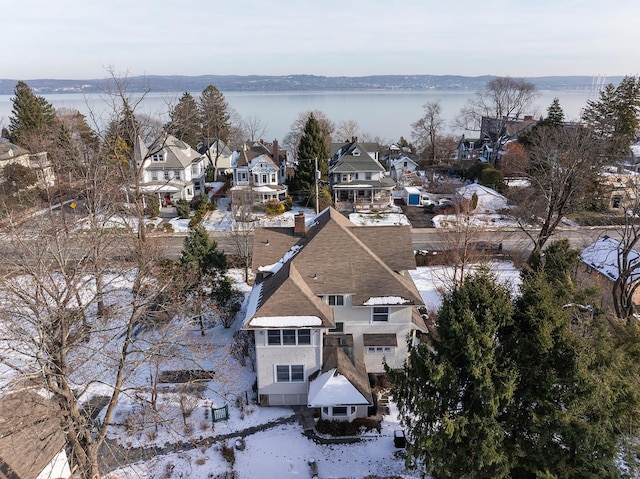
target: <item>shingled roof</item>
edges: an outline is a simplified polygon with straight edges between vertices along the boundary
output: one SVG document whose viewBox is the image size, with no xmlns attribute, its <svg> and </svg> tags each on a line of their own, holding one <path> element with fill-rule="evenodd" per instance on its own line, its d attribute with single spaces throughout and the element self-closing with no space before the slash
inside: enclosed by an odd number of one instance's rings
<svg viewBox="0 0 640 479">
<path fill-rule="evenodd" d="M 304 236 L 294 236 L 292 228 L 260 228 L 255 231 L 253 253 L 253 263 L 254 271 L 262 270 L 265 277 L 254 289 L 253 307 L 248 313 L 246 326 L 253 318 L 268 315 L 280 315 L 294 307 L 291 303 L 307 302 L 307 308 L 312 303 L 318 308 L 324 308 L 324 303 L 316 296 L 332 294 L 352 294 L 352 305 L 421 305 L 422 300 L 414 284 L 405 271 L 416 267 L 412 248 L 410 227 L 401 226 L 375 227 L 357 227 L 333 208 L 327 208 L 310 221 Z M 306 309 L 299 304 L 295 308 Z"/>
<path fill-rule="evenodd" d="M 27 479 L 35 479 L 45 467 L 65 446 L 65 438 L 59 421 L 56 417 L 53 403 L 34 391 L 25 390 L 9 393 L 0 399 L 0 477 Z"/>
</svg>

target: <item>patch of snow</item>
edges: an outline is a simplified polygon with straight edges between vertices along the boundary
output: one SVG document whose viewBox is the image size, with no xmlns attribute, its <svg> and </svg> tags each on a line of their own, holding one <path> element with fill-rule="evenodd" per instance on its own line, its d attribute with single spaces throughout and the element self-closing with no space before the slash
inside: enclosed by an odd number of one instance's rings
<svg viewBox="0 0 640 479">
<path fill-rule="evenodd" d="M 276 316 L 274 317 L 255 317 L 250 322 L 250 326 L 255 327 L 280 328 L 303 327 L 316 327 L 322 325 L 322 319 L 316 316 Z"/>
<path fill-rule="evenodd" d="M 363 303 L 364 306 L 383 305 L 399 305 L 404 304 L 410 302 L 402 297 L 392 296 L 388 297 L 371 297 Z"/>
<path fill-rule="evenodd" d="M 258 271 L 263 272 L 269 272 L 274 274 L 278 272 L 284 264 L 288 262 L 292 258 L 302 249 L 302 245 L 293 245 L 278 262 L 270 265 L 260 266 L 258 267 Z"/>
<path fill-rule="evenodd" d="M 383 212 L 379 213 L 352 213 L 348 216 L 350 221 L 358 226 L 379 226 L 398 225 L 411 226 L 410 222 L 404 214 Z"/>
<path fill-rule="evenodd" d="M 312 381 L 309 385 L 308 403 L 310 407 L 315 407 L 330 406 L 338 404 L 347 405 L 363 405 L 369 403 L 364 397 L 343 375 L 337 373 L 335 368 L 322 374 Z"/>
</svg>

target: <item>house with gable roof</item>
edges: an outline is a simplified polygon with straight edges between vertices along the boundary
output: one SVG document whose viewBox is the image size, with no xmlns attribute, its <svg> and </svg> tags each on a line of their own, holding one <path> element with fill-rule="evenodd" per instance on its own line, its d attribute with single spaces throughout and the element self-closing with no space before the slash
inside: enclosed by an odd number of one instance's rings
<svg viewBox="0 0 640 479">
<path fill-rule="evenodd" d="M 197 147 L 198 152 L 202 155 L 206 157 L 206 167 L 212 167 L 214 171 L 213 180 L 216 181 L 223 181 L 226 179 L 226 175 L 232 175 L 233 171 L 231 165 L 233 153 L 231 149 L 225 142 L 219 139 L 210 139 L 205 142 L 200 143 Z"/>
<path fill-rule="evenodd" d="M 381 165 L 378 159 L 378 143 L 359 143 L 356 137 L 344 144 L 331 144 L 331 157 L 329 163 L 329 177 L 335 208 L 342 210 L 351 210 L 389 207 L 393 205 L 393 197 L 392 192 L 395 186 L 395 181 L 387 175 L 385 168 Z"/>
<path fill-rule="evenodd" d="M 409 226 L 358 227 L 333 208 L 327 208 L 306 224 L 304 214 L 296 214 L 294 228 L 259 228 L 255 231 L 253 251 L 253 266 L 256 276 L 243 327 L 255 335 L 258 394 L 262 405 L 303 405 L 320 408 L 324 418 L 349 420 L 365 416 L 373 401 L 368 375 L 384 373 L 383 357 L 391 367 L 401 367 L 408 354 L 406 339 L 426 329 L 418 308 L 424 303 L 407 271 L 416 267 Z M 348 252 L 349 262 L 343 259 L 343 252 Z"/>
<path fill-rule="evenodd" d="M 286 184 L 287 152 L 279 148 L 278 142 L 274 140 L 270 145 L 261 140 L 252 143 L 248 142 L 244 144 L 242 149 L 234 152 L 231 161 L 231 165 L 233 172 L 233 186 L 230 191 L 232 203 L 250 204 L 255 203 L 264 203 L 270 200 L 284 200 L 288 192 Z"/>
<path fill-rule="evenodd" d="M 189 145 L 171 135 L 167 135 L 161 140 L 150 146 L 145 145 L 139 136 L 135 147 L 138 160 L 138 165 L 142 167 L 141 188 L 144 192 L 158 198 L 162 205 L 168 205 L 180 199 L 190 200 L 199 195 L 205 193 L 205 172 L 206 164 L 205 157 Z"/>
<path fill-rule="evenodd" d="M 0 138 L 0 175 L 3 171 L 5 166 L 16 164 L 21 165 L 34 171 L 38 180 L 39 186 L 45 188 L 55 182 L 56 177 L 52 166 L 49 160 L 46 152 L 42 152 L 33 154 L 21 147 L 10 142 L 4 138 Z"/>
</svg>

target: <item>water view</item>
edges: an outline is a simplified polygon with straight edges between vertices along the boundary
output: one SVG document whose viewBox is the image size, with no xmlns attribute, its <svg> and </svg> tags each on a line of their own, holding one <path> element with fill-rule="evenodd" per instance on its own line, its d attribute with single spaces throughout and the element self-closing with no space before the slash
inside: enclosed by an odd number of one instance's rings
<svg viewBox="0 0 640 479">
<path fill-rule="evenodd" d="M 446 130 L 457 135 L 463 133 L 451 124 L 454 118 L 465 104 L 476 93 L 472 91 L 459 91 L 429 90 L 425 91 L 349 91 L 285 92 L 223 92 L 230 106 L 243 118 L 260 117 L 266 126 L 265 139 L 269 141 L 275 139 L 282 140 L 299 114 L 309 110 L 320 110 L 337 125 L 343 120 L 356 120 L 364 137 L 396 142 L 402 136 L 410 140 L 412 123 L 422 116 L 424 103 L 440 100 L 442 107 L 442 114 L 447 122 Z M 88 117 L 92 113 L 102 124 L 107 120 L 110 111 L 108 99 L 96 94 L 48 94 L 44 97 L 56 108 L 75 108 Z M 591 91 L 560 91 L 544 90 L 539 92 L 535 108 L 529 113 L 537 117 L 545 114 L 554 97 L 559 98 L 567 120 L 578 119 L 586 101 L 595 97 Z M 163 121 L 167 119 L 170 106 L 177 102 L 182 93 L 155 93 L 151 92 L 144 99 L 139 110 Z M 0 126 L 7 126 L 12 107 L 11 95 L 0 95 Z M 195 97 L 201 92 L 191 92 Z"/>
</svg>

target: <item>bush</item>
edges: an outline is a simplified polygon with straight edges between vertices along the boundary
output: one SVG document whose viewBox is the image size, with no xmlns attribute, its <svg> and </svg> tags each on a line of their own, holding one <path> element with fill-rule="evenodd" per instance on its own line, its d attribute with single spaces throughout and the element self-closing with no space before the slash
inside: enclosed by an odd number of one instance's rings
<svg viewBox="0 0 640 479">
<path fill-rule="evenodd" d="M 286 196 L 282 203 L 284 206 L 285 207 L 285 211 L 289 211 L 292 209 L 293 203 L 293 198 L 290 196 Z"/>
<path fill-rule="evenodd" d="M 190 205 L 192 210 L 197 210 L 203 207 L 209 210 L 212 209 L 210 205 L 213 204 L 213 209 L 215 209 L 215 203 L 213 203 L 205 193 L 202 193 L 192 199 Z"/>
<path fill-rule="evenodd" d="M 319 419 L 316 425 L 316 430 L 322 434 L 326 434 L 337 437 L 350 436 L 356 436 L 363 428 L 367 431 L 375 430 L 380 432 L 381 428 L 380 421 L 367 418 L 358 418 L 351 422 Z"/>
<path fill-rule="evenodd" d="M 160 205 L 159 201 L 155 198 L 147 198 L 144 211 L 145 215 L 151 218 L 157 218 L 160 212 Z"/>
<path fill-rule="evenodd" d="M 225 444 L 222 447 L 221 453 L 224 458 L 232 467 L 235 463 L 235 453 L 234 448 Z"/>
<path fill-rule="evenodd" d="M 176 202 L 176 211 L 178 215 L 181 219 L 185 219 L 189 218 L 191 209 L 188 201 L 184 199 L 181 199 Z"/>
<path fill-rule="evenodd" d="M 267 215 L 272 216 L 282 214 L 285 210 L 285 205 L 276 199 L 271 199 L 273 200 L 268 200 L 265 204 L 265 211 Z"/>
</svg>

